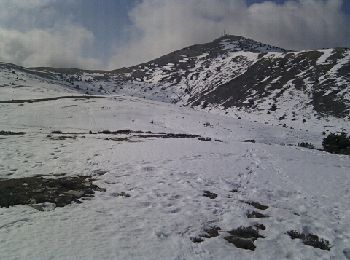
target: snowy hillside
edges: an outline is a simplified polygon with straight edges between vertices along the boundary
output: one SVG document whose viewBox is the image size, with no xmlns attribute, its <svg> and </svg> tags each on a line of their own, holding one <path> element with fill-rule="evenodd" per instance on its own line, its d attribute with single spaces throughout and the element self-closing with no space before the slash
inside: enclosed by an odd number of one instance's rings
<svg viewBox="0 0 350 260">
<path fill-rule="evenodd" d="M 350 129 L 350 50 L 345 48 L 303 51 L 298 52 L 288 51 L 238 36 L 225 36 L 210 43 L 191 46 L 137 66 L 115 70 L 110 72 L 44 68 L 35 68 L 49 77 L 69 84 L 81 92 L 89 94 L 118 94 L 194 107 L 236 118 L 241 117 L 267 124 L 304 129 L 317 127 L 321 131 L 338 131 Z"/>
<path fill-rule="evenodd" d="M 77 69 L 25 68 L 0 62 L 0 259 L 230 259 L 350 259 L 350 156 L 330 154 L 322 151 L 322 141 L 327 132 L 350 131 L 350 50 L 343 48 L 294 52 L 235 36 L 225 36 L 210 43 L 191 46 L 137 66 L 110 71 L 89 71 Z M 300 148 L 299 143 L 311 143 L 316 149 Z"/>
<path fill-rule="evenodd" d="M 310 142 L 320 149 L 323 136 L 317 129 L 299 130 L 267 125 L 209 113 L 175 105 L 133 97 L 121 96 L 83 96 L 75 91 L 61 88 L 56 81 L 49 78 L 44 79 L 35 74 L 23 74 L 19 68 L 8 68 L 1 71 L 0 134 L 0 258 L 9 260 L 22 259 L 264 259 L 350 259 L 350 189 L 350 157 L 297 147 L 298 142 Z"/>
<path fill-rule="evenodd" d="M 63 90 L 69 91 L 73 93 L 77 91 L 72 91 L 69 85 L 65 85 L 60 81 L 55 80 L 49 75 L 17 66 L 12 64 L 0 63 L 0 102 L 9 100 L 18 99 L 42 98 L 53 96 L 57 96 L 61 94 Z"/>
</svg>

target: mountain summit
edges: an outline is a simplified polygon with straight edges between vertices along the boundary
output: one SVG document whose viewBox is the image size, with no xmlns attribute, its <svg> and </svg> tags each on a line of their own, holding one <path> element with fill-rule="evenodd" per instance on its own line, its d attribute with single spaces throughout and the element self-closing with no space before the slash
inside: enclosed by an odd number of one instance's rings
<svg viewBox="0 0 350 260">
<path fill-rule="evenodd" d="M 241 51 L 262 52 L 287 52 L 284 49 L 266 44 L 261 43 L 254 40 L 250 39 L 240 36 L 229 35 L 225 35 L 217 39 L 212 42 L 213 45 L 217 45 L 222 47 L 226 50 L 231 51 Z"/>
</svg>

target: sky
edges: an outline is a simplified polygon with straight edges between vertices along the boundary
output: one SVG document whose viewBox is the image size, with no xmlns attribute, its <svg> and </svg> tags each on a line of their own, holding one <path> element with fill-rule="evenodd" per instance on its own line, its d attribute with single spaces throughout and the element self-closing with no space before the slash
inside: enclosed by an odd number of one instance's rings
<svg viewBox="0 0 350 260">
<path fill-rule="evenodd" d="M 133 65 L 153 59 L 170 52 L 193 44 L 209 42 L 221 36 L 224 32 L 235 35 L 240 35 L 284 48 L 297 50 L 336 47 L 350 47 L 350 0 L 276 0 L 272 1 L 262 0 L 0 0 L 0 62 L 9 62 L 28 67 L 46 66 L 57 67 L 77 67 L 87 69 L 113 69 Z"/>
</svg>

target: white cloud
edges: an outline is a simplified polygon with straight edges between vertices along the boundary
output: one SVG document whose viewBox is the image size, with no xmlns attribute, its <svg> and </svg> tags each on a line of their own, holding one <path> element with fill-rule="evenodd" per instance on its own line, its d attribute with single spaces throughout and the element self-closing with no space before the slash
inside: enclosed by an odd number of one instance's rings
<svg viewBox="0 0 350 260">
<path fill-rule="evenodd" d="M 43 7 L 53 3 L 56 0 L 1 0 L 0 3 L 3 6 L 11 6 L 16 8 L 27 9 L 31 9 Z"/>
<path fill-rule="evenodd" d="M 99 28 L 87 28 L 74 22 L 74 15 L 80 10 L 85 0 L 0 0 L 0 61 L 10 62 L 26 66 L 51 66 L 60 67 L 103 68 L 108 67 L 112 69 L 124 66 L 132 65 L 155 58 L 174 50 L 196 43 L 208 42 L 220 36 L 225 31 L 230 34 L 241 35 L 260 41 L 291 49 L 304 49 L 341 46 L 350 46 L 350 24 L 341 10 L 342 0 L 289 0 L 282 4 L 276 4 L 271 1 L 265 1 L 261 3 L 248 6 L 245 0 L 138 0 L 129 14 L 131 24 L 127 29 L 130 39 L 122 46 L 116 44 L 109 61 L 106 67 L 105 56 L 100 58 L 90 58 L 98 55 L 97 47 L 100 39 L 96 39 L 91 29 L 95 31 Z M 94 19 L 103 19 L 106 17 L 94 17 Z"/>
<path fill-rule="evenodd" d="M 3 27 L 8 27 L 22 29 L 31 27 L 36 26 L 37 22 L 42 21 L 47 21 L 47 19 L 55 19 L 55 10 L 51 6 L 58 0 L 0 0 L 0 25 Z"/>
<path fill-rule="evenodd" d="M 128 14 L 132 23 L 130 29 L 130 41 L 122 48 L 115 49 L 115 55 L 111 60 L 110 67 L 114 68 L 143 62 L 191 44 L 210 41 L 219 36 L 225 31 L 230 34 L 247 36 L 256 40 L 290 49 L 304 49 L 328 47 L 350 45 L 350 26 L 341 10 L 342 0 L 290 0 L 282 4 L 277 4 L 271 1 L 267 1 L 249 6 L 243 0 L 143 0 Z"/>
<path fill-rule="evenodd" d="M 41 66 L 66 67 L 97 68 L 101 67 L 102 63 L 96 59 L 83 56 L 85 50 L 94 44 L 95 38 L 92 32 L 80 25 L 74 23 L 64 14 L 55 11 L 55 4 L 64 2 L 69 5 L 71 0 L 0 0 L 0 61 L 5 62 L 9 62 L 28 67 Z"/>
<path fill-rule="evenodd" d="M 33 66 L 73 67 L 96 68 L 99 64 L 97 60 L 89 58 L 81 57 L 82 47 L 93 42 L 94 38 L 93 34 L 84 28 L 69 24 L 62 27 L 58 30 L 46 30 L 34 29 L 26 32 L 22 32 L 0 28 L 0 59 L 6 62 L 10 62 L 28 67 Z"/>
<path fill-rule="evenodd" d="M 276 5 L 269 2 L 254 5 L 249 8 L 249 17 L 252 24 L 249 28 L 249 34 L 263 40 L 280 45 L 283 47 L 294 49 L 303 49 L 346 46 L 350 44 L 350 26 L 341 10 L 342 4 L 342 0 L 305 0 L 301 1 L 289 1 L 282 5 Z"/>
</svg>

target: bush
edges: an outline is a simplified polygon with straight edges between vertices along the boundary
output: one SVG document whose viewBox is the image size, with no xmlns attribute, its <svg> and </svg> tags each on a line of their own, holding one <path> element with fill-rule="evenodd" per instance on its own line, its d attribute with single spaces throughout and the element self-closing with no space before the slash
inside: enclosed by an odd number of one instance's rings
<svg viewBox="0 0 350 260">
<path fill-rule="evenodd" d="M 323 143 L 322 144 L 325 151 L 335 154 L 343 154 L 350 155 L 350 136 L 347 136 L 346 133 L 336 134 L 332 133 L 323 139 Z"/>
</svg>

